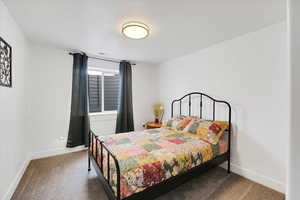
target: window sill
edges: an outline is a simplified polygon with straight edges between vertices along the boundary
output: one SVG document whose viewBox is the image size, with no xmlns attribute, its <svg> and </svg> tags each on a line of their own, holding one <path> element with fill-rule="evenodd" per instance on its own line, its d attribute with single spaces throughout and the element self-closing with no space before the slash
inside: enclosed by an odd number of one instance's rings
<svg viewBox="0 0 300 200">
<path fill-rule="evenodd" d="M 89 116 L 98 116 L 113 115 L 117 115 L 117 111 L 106 111 L 108 112 L 103 112 L 93 113 L 89 113 Z"/>
</svg>

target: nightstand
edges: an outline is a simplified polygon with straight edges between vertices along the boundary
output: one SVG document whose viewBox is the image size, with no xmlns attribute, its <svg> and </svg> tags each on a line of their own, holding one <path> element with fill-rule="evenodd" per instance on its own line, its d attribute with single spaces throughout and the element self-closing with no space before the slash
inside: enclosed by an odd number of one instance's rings
<svg viewBox="0 0 300 200">
<path fill-rule="evenodd" d="M 143 127 L 147 129 L 161 128 L 162 124 L 163 123 L 155 122 L 148 122 L 144 124 Z"/>
</svg>

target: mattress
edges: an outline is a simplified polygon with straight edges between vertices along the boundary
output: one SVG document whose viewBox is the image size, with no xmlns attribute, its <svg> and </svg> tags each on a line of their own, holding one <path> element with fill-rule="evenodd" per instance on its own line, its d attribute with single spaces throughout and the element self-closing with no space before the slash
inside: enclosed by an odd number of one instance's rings
<svg viewBox="0 0 300 200">
<path fill-rule="evenodd" d="M 221 139 L 217 144 L 211 144 L 198 138 L 197 136 L 191 134 L 179 132 L 165 128 L 161 128 L 159 129 L 153 129 L 135 132 L 111 135 L 99 138 L 105 145 L 115 156 L 119 162 L 121 178 L 120 184 L 121 194 L 121 199 L 125 198 L 131 195 L 142 191 L 149 187 L 159 183 L 173 176 L 177 175 L 203 163 L 212 159 L 218 155 L 227 152 L 227 143 L 225 139 Z M 114 161 L 111 158 L 110 163 L 110 183 L 116 195 L 116 189 L 117 179 Z M 104 149 L 103 160 L 103 173 L 104 177 L 107 177 L 107 155 Z M 100 153 L 99 153 L 97 162 L 100 166 Z M 99 144 L 97 148 L 101 148 Z"/>
</svg>

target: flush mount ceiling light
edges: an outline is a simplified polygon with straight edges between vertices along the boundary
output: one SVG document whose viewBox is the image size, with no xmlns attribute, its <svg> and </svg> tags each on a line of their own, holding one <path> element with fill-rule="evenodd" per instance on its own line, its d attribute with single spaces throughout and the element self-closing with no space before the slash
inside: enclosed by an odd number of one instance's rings
<svg viewBox="0 0 300 200">
<path fill-rule="evenodd" d="M 138 22 L 127 22 L 129 23 L 125 23 L 122 28 L 122 33 L 127 37 L 131 39 L 142 39 L 146 38 L 149 34 L 149 30 L 148 26 L 142 23 Z"/>
</svg>

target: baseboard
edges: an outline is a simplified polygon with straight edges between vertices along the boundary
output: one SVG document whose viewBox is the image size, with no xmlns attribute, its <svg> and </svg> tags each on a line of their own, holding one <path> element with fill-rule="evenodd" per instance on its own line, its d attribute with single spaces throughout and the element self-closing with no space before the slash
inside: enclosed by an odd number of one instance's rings
<svg viewBox="0 0 300 200">
<path fill-rule="evenodd" d="M 20 169 L 15 178 L 9 187 L 8 191 L 7 192 L 4 196 L 2 200 L 10 200 L 16 189 L 29 164 L 31 160 L 39 159 L 53 156 L 65 154 L 75 152 L 81 151 L 86 149 L 87 148 L 83 145 L 78 147 L 72 148 L 60 148 L 52 150 L 45 151 L 32 153 L 28 155 L 26 159 L 23 163 Z"/>
<path fill-rule="evenodd" d="M 15 177 L 13 181 L 10 185 L 8 191 L 4 195 L 3 200 L 10 200 L 12 197 L 18 185 L 26 170 L 31 160 L 31 159 L 30 155 L 28 155 L 24 162 L 22 164 L 20 169 Z"/>
<path fill-rule="evenodd" d="M 250 180 L 251 180 L 265 186 L 275 190 L 282 193 L 285 193 L 285 188 L 286 190 L 285 184 L 279 181 L 274 179 L 258 173 L 253 171 L 231 163 L 231 171 Z M 227 168 L 227 163 L 225 166 L 223 163 L 222 167 Z"/>
<path fill-rule="evenodd" d="M 31 160 L 39 159 L 53 156 L 60 155 L 68 153 L 76 152 L 81 151 L 87 149 L 83 144 L 82 146 L 80 146 L 72 148 L 59 148 L 51 150 L 44 151 L 40 152 L 36 152 L 31 154 Z"/>
</svg>

